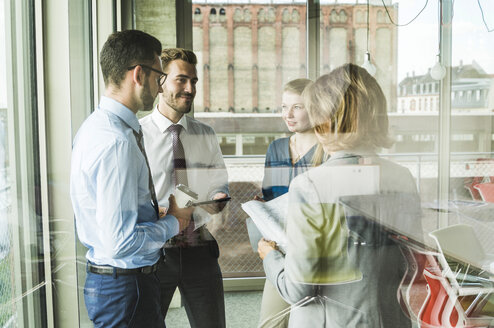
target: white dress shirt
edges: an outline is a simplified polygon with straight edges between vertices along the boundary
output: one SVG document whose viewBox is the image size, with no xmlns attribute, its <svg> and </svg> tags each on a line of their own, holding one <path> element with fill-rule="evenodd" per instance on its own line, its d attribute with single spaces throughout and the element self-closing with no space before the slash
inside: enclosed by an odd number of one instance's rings
<svg viewBox="0 0 494 328">
<path fill-rule="evenodd" d="M 149 187 L 149 176 L 144 157 L 138 146 L 133 131 L 138 132 L 140 128 L 137 118 L 132 111 L 120 103 L 110 98 L 102 97 L 99 106 L 85 121 L 77 133 L 73 144 L 70 191 L 76 222 L 77 232 L 80 240 L 88 249 L 86 256 L 89 261 L 101 265 L 109 265 L 121 268 L 134 268 L 156 264 L 160 256 L 160 249 L 166 241 L 180 232 L 178 222 L 174 216 L 168 215 L 159 220 L 151 203 Z"/>
<path fill-rule="evenodd" d="M 216 193 L 221 192 L 228 194 L 228 177 L 221 151 L 215 132 L 210 126 L 184 115 L 177 124 L 182 125 L 180 137 L 185 153 L 187 171 L 188 187 L 199 195 L 198 201 L 211 199 Z M 161 206 L 168 207 L 168 196 L 174 192 L 175 188 L 173 176 L 174 172 L 173 163 L 172 134 L 166 129 L 173 123 L 155 108 L 151 114 L 140 120 L 144 136 L 145 147 L 149 162 L 156 191 L 158 202 Z"/>
</svg>

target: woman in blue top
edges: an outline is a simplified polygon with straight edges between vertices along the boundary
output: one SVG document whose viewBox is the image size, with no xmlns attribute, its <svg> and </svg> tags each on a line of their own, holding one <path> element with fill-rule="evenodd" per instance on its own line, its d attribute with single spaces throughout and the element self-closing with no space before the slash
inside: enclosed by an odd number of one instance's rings
<svg viewBox="0 0 494 328">
<path fill-rule="evenodd" d="M 268 201 L 286 193 L 292 179 L 299 174 L 304 172 L 314 165 L 319 165 L 322 161 L 324 153 L 322 147 L 318 146 L 316 137 L 308 117 L 301 94 L 306 87 L 313 82 L 307 79 L 297 79 L 289 82 L 285 85 L 282 97 L 282 117 L 286 124 L 288 129 L 294 135 L 275 140 L 269 145 L 265 161 L 265 170 L 262 189 L 263 200 Z M 260 327 L 286 327 L 288 323 L 288 312 L 290 305 L 284 301 L 271 283 L 266 279 L 261 306 Z M 278 316 L 281 312 L 287 310 L 286 315 Z"/>
<path fill-rule="evenodd" d="M 265 161 L 265 169 L 262 190 L 264 200 L 269 201 L 287 192 L 289 184 L 294 177 L 301 173 L 306 171 L 309 167 L 320 164 L 322 160 L 323 154 L 322 148 L 317 146 L 317 139 L 311 126 L 308 115 L 303 104 L 303 99 L 301 95 L 306 86 L 312 82 L 307 79 L 297 79 L 289 82 L 285 85 L 282 97 L 282 117 L 286 124 L 288 129 L 293 135 L 289 137 L 282 138 L 275 140 L 269 145 Z"/>
</svg>

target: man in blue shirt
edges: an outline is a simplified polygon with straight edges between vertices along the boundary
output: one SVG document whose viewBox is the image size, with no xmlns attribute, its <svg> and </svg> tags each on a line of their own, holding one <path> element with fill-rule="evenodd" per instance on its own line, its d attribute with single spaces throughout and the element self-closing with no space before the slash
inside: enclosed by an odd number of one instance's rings
<svg viewBox="0 0 494 328">
<path fill-rule="evenodd" d="M 89 317 L 96 327 L 164 327 L 164 321 L 160 311 L 159 283 L 155 273 L 162 248 L 166 241 L 177 234 L 189 224 L 192 209 L 177 208 L 174 198 L 170 197 L 167 215 L 159 216 L 159 210 L 143 144 L 141 128 L 136 116 L 137 110 L 151 110 L 155 99 L 167 77 L 160 64 L 161 43 L 151 35 L 137 30 L 129 30 L 111 34 L 100 52 L 100 62 L 106 89 L 98 107 L 84 122 L 74 139 L 72 161 L 70 190 L 79 239 L 87 248 L 87 273 L 84 295 Z"/>
</svg>

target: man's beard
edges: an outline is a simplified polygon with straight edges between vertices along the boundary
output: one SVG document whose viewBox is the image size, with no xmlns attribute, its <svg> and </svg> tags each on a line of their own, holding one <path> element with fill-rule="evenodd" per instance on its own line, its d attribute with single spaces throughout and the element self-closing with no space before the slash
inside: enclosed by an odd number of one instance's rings
<svg viewBox="0 0 494 328">
<path fill-rule="evenodd" d="M 153 108 L 155 97 L 153 97 L 151 93 L 149 81 L 145 80 L 143 87 L 144 89 L 140 97 L 143 104 L 143 110 L 146 111 L 153 109 Z"/>
<path fill-rule="evenodd" d="M 186 114 L 190 112 L 192 107 L 192 103 L 194 98 L 192 96 L 190 104 L 187 107 L 183 106 L 178 103 L 177 98 L 180 98 L 185 93 L 180 93 L 175 97 L 172 96 L 174 95 L 170 93 L 166 90 L 164 90 L 163 94 L 165 97 L 165 101 L 168 106 L 177 112 L 182 114 Z"/>
</svg>

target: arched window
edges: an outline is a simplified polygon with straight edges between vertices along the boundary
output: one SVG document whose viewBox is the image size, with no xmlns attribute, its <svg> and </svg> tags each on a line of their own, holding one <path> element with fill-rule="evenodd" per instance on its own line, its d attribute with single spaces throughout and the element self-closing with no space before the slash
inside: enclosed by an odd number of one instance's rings
<svg viewBox="0 0 494 328">
<path fill-rule="evenodd" d="M 292 14 L 292 22 L 297 23 L 299 23 L 300 19 L 300 14 L 298 10 L 297 9 L 293 9 Z"/>
<path fill-rule="evenodd" d="M 266 14 L 264 10 L 264 9 L 261 8 L 258 12 L 258 21 L 261 22 L 265 22 L 266 18 Z"/>
<path fill-rule="evenodd" d="M 386 23 L 386 17 L 383 11 L 382 10 L 378 10 L 377 13 L 377 22 L 380 23 Z"/>
<path fill-rule="evenodd" d="M 226 13 L 225 9 L 223 8 L 221 8 L 219 12 L 220 15 L 225 15 Z"/>
<path fill-rule="evenodd" d="M 200 8 L 196 8 L 194 11 L 193 21 L 194 20 L 196 22 L 201 22 L 203 17 L 202 18 L 202 13 Z"/>
<path fill-rule="evenodd" d="M 334 9 L 333 9 L 330 14 L 330 19 L 331 23 L 338 23 L 339 21 L 339 16 L 336 10 Z"/>
<path fill-rule="evenodd" d="M 268 11 L 267 17 L 269 22 L 271 22 L 271 23 L 275 21 L 276 17 L 276 13 L 274 8 L 269 8 Z"/>
<path fill-rule="evenodd" d="M 341 23 L 345 23 L 347 21 L 347 17 L 348 18 L 346 13 L 345 10 L 340 10 L 339 15 L 339 20 Z"/>
<path fill-rule="evenodd" d="M 285 8 L 282 13 L 282 22 L 285 23 L 286 23 L 290 22 L 291 18 L 290 15 L 291 17 L 289 10 Z"/>
<path fill-rule="evenodd" d="M 217 13 L 215 8 L 212 8 L 210 11 L 210 15 L 216 15 Z"/>
<path fill-rule="evenodd" d="M 245 9 L 244 12 L 244 21 L 249 22 L 251 21 L 251 17 L 252 15 L 250 10 L 249 9 Z"/>
<path fill-rule="evenodd" d="M 240 8 L 236 8 L 234 12 L 233 18 L 235 22 L 239 22 L 243 21 L 243 13 L 241 9 Z"/>
</svg>

